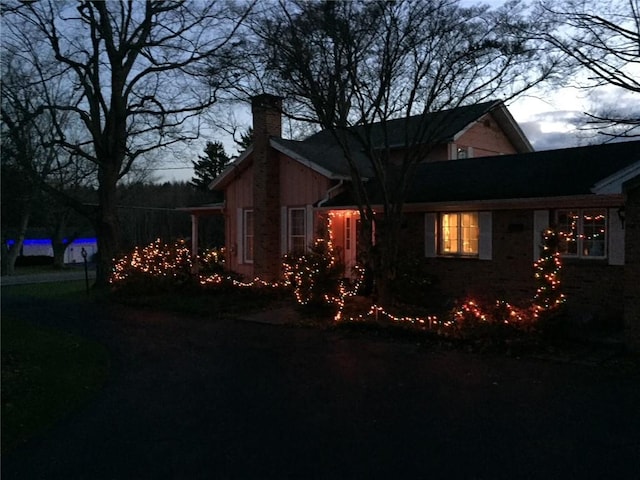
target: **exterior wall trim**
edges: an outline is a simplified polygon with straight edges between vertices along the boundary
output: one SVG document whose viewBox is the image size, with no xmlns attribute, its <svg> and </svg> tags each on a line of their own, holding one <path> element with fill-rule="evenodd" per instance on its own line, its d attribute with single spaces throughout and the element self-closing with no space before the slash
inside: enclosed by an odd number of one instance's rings
<svg viewBox="0 0 640 480">
<path fill-rule="evenodd" d="M 426 211 L 453 211 L 462 209 L 473 210 L 494 210 L 527 209 L 561 208 L 567 206 L 593 206 L 612 207 L 619 206 L 624 204 L 624 198 L 622 194 L 606 195 L 598 195 L 588 194 L 586 195 L 531 198 L 463 201 L 440 202 L 426 203 L 416 203 L 406 204 L 405 209 L 406 212 Z"/>
<path fill-rule="evenodd" d="M 443 212 L 464 210 L 471 211 L 494 210 L 529 209 L 549 209 L 580 206 L 591 207 L 618 207 L 624 205 L 624 198 L 623 194 L 601 195 L 588 194 L 584 195 L 530 198 L 458 201 L 419 203 L 405 203 L 404 211 L 408 213 L 423 212 Z M 319 211 L 340 210 L 358 210 L 358 205 L 342 205 L 340 206 L 319 206 L 315 208 Z M 382 211 L 382 205 L 372 205 L 373 210 Z"/>
</svg>

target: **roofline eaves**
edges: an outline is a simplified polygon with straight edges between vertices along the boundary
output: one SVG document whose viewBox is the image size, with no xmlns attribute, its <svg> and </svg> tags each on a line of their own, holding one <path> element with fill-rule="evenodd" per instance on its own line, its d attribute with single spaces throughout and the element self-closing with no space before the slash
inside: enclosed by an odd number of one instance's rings
<svg viewBox="0 0 640 480">
<path fill-rule="evenodd" d="M 629 180 L 639 175 L 640 175 L 640 159 L 630 165 L 595 183 L 591 190 L 595 194 L 601 195 L 602 194 L 613 194 L 622 193 L 624 183 Z"/>
<path fill-rule="evenodd" d="M 274 149 L 318 173 L 332 180 L 350 180 L 351 177 L 347 175 L 341 175 L 331 171 L 306 158 L 290 149 L 278 143 L 277 144 L 277 139 L 270 139 L 270 144 Z"/>
<path fill-rule="evenodd" d="M 537 197 L 524 198 L 473 200 L 468 200 L 406 203 L 403 212 L 410 213 L 456 211 L 509 210 L 546 208 L 551 208 L 596 206 L 601 207 L 615 207 L 623 204 L 623 195 L 617 194 L 596 195 L 592 194 L 583 194 L 581 195 Z M 351 210 L 358 209 L 357 205 L 343 205 L 337 206 L 315 207 L 319 211 L 334 210 Z M 374 210 L 382 210 L 382 205 L 371 205 Z"/>
<path fill-rule="evenodd" d="M 455 142 L 465 133 L 476 123 L 481 119 L 501 105 L 503 105 L 500 100 L 495 100 L 492 104 L 485 112 L 478 116 L 474 119 L 467 123 L 467 125 L 456 133 L 451 137 L 447 139 L 443 139 L 451 142 Z"/>
<path fill-rule="evenodd" d="M 244 151 L 239 157 L 226 167 L 220 175 L 210 182 L 208 186 L 208 190 L 213 190 L 220 186 L 223 186 L 230 180 L 229 176 L 239 168 L 241 164 L 245 162 L 249 156 L 253 151 L 253 145 L 252 145 Z"/>
<path fill-rule="evenodd" d="M 534 152 L 534 148 L 519 125 L 503 102 L 500 102 L 496 107 L 490 110 L 490 114 L 495 112 L 499 115 L 495 115 L 497 121 L 501 123 L 506 121 L 506 125 L 502 125 L 509 137 L 508 129 L 510 128 L 514 135 L 516 141 L 520 141 L 526 152 L 517 152 L 522 153 Z M 514 139 L 510 138 L 513 142 Z"/>
</svg>

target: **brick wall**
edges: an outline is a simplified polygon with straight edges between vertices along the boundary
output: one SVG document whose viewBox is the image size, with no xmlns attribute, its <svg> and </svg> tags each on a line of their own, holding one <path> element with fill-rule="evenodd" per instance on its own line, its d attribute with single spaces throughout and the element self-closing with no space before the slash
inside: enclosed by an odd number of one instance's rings
<svg viewBox="0 0 640 480">
<path fill-rule="evenodd" d="M 506 300 L 516 303 L 528 300 L 534 293 L 532 245 L 532 217 L 529 212 L 515 211 L 496 211 L 492 216 L 493 237 L 492 242 L 493 260 L 480 260 L 476 258 L 435 258 L 427 259 L 428 269 L 437 277 L 437 288 L 445 303 L 469 297 Z"/>
<path fill-rule="evenodd" d="M 625 250 L 624 295 L 625 306 L 624 319 L 627 346 L 636 351 L 640 351 L 640 178 L 636 178 L 633 187 L 628 189 L 626 193 L 625 222 Z"/>
<path fill-rule="evenodd" d="M 426 258 L 428 271 L 437 278 L 436 289 L 442 304 L 469 297 L 491 300 L 501 299 L 524 307 L 534 296 L 536 287 L 533 268 L 533 238 L 533 210 L 504 210 L 492 212 L 492 260 L 481 260 L 474 258 Z M 563 262 L 562 284 L 567 297 L 567 311 L 577 318 L 619 323 L 622 315 L 623 266 L 609 266 L 606 261 L 575 260 Z M 406 246 L 424 256 L 424 214 L 413 214 L 407 218 L 407 231 L 403 238 L 411 238 Z M 640 285 L 640 277 L 635 283 Z"/>
<path fill-rule="evenodd" d="M 277 152 L 269 146 L 269 136 L 281 137 L 281 98 L 269 95 L 260 95 L 252 98 L 253 128 L 254 132 L 253 151 L 253 181 L 254 235 L 254 260 L 253 265 L 254 275 L 266 280 L 275 280 L 279 278 L 281 266 L 280 243 L 280 208 L 279 165 Z"/>
</svg>

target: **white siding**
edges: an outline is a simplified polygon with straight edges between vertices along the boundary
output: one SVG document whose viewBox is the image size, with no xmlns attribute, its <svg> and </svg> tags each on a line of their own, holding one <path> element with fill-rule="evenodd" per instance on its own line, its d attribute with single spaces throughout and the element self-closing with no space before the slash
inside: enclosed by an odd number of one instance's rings
<svg viewBox="0 0 640 480">
<path fill-rule="evenodd" d="M 608 237 L 608 257 L 610 265 L 624 265 L 625 261 L 625 233 L 618 215 L 618 208 L 610 208 L 608 211 L 608 229 L 607 233 Z"/>
<path fill-rule="evenodd" d="M 478 212 L 479 232 L 479 259 L 484 260 L 492 260 L 492 212 Z"/>
<path fill-rule="evenodd" d="M 540 247 L 542 243 L 542 232 L 549 227 L 549 210 L 534 210 L 533 227 L 533 260 L 535 261 L 540 258 L 541 251 Z"/>
<path fill-rule="evenodd" d="M 437 256 L 437 237 L 436 233 L 437 223 L 437 213 L 425 213 L 425 257 L 431 258 Z"/>
</svg>

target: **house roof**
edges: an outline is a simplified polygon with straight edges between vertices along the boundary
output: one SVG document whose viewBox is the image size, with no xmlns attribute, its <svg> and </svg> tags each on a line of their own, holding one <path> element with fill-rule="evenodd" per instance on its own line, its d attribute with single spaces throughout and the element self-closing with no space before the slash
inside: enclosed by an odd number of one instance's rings
<svg viewBox="0 0 640 480">
<path fill-rule="evenodd" d="M 519 151 L 533 151 L 532 147 L 519 127 L 500 99 L 487 102 L 464 106 L 403 118 L 388 120 L 384 125 L 380 122 L 372 124 L 370 134 L 373 146 L 379 148 L 400 148 L 417 143 L 414 139 L 425 139 L 425 143 L 436 144 L 451 142 L 455 140 L 474 122 L 491 112 Z M 317 143 L 329 143 L 334 142 L 330 132 L 322 131 L 307 138 L 304 142 Z M 352 127 L 353 132 L 364 133 L 365 126 Z"/>
<path fill-rule="evenodd" d="M 428 139 L 428 144 L 441 144 L 453 141 L 475 122 L 490 112 L 519 152 L 529 152 L 533 150 L 526 137 L 502 102 L 497 100 L 446 110 L 387 121 L 385 125 L 377 123 L 371 125 L 370 137 L 374 148 L 398 148 L 417 143 L 412 139 L 421 138 Z M 300 141 L 271 137 L 270 144 L 275 149 L 332 179 L 350 179 L 350 171 L 342 150 L 330 131 L 324 130 Z M 350 142 L 354 163 L 364 179 L 374 177 L 374 172 L 370 162 L 357 138 L 357 133 L 363 133 L 364 125 L 351 128 L 352 135 Z M 235 176 L 234 172 L 241 171 L 244 165 L 248 164 L 251 151 L 252 146 L 211 183 L 210 189 L 223 189 Z"/>
<path fill-rule="evenodd" d="M 450 202 L 534 198 L 596 194 L 598 185 L 610 183 L 607 178 L 622 182 L 640 174 L 640 141 L 626 142 L 535 152 L 520 154 L 425 163 L 418 166 L 407 196 L 407 203 Z M 345 192 L 328 201 L 324 206 L 345 206 L 355 204 L 349 193 Z M 373 204 L 380 203 L 379 188 L 373 182 L 368 186 Z"/>
</svg>

